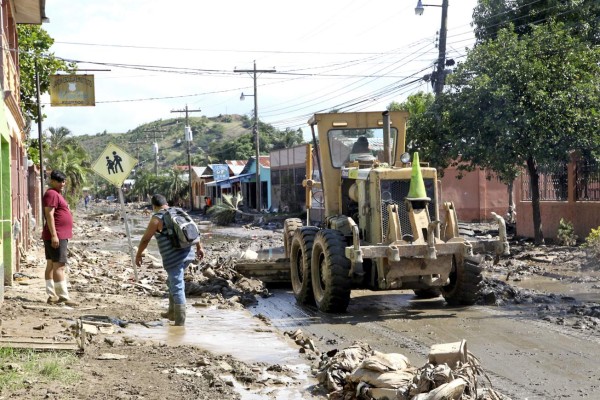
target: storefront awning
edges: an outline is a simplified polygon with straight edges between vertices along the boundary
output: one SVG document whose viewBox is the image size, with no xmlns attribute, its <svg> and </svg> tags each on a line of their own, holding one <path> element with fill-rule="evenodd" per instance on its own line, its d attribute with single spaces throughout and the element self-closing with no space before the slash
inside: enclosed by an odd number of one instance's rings
<svg viewBox="0 0 600 400">
<path fill-rule="evenodd" d="M 205 186 L 210 187 L 218 187 L 224 189 L 231 188 L 232 183 L 241 182 L 245 183 L 252 181 L 256 173 L 246 173 L 248 174 L 243 174 L 236 176 L 230 177 L 230 178 L 218 181 L 213 181 L 206 184 Z"/>
</svg>

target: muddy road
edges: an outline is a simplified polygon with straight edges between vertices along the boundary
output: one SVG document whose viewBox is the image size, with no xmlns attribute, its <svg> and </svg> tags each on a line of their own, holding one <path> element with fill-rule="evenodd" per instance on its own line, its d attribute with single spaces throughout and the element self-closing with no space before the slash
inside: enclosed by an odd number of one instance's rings
<svg viewBox="0 0 600 400">
<path fill-rule="evenodd" d="M 347 313 L 336 315 L 324 314 L 311 307 L 297 305 L 290 289 L 273 289 L 274 296 L 259 302 L 251 311 L 268 317 L 273 326 L 283 331 L 300 329 L 317 337 L 321 351 L 344 347 L 359 339 L 384 352 L 398 352 L 404 354 L 416 365 L 425 364 L 431 344 L 453 342 L 466 339 L 469 351 L 478 357 L 496 389 L 514 399 L 600 398 L 600 369 L 597 363 L 600 341 L 597 334 L 565 328 L 539 319 L 530 306 L 506 308 L 479 306 L 460 308 L 448 307 L 442 299 L 418 300 L 409 291 L 391 291 L 377 292 L 357 290 L 352 292 L 352 299 Z"/>
<path fill-rule="evenodd" d="M 466 340 L 468 348 L 480 361 L 494 388 L 513 399 L 600 398 L 600 367 L 597 361 L 600 351 L 600 284 L 600 267 L 586 262 L 583 252 L 557 247 L 536 247 L 523 243 L 514 245 L 512 255 L 496 265 L 491 262 L 485 263 L 486 286 L 493 295 L 487 303 L 468 307 L 450 307 L 441 297 L 425 300 L 416 298 L 411 291 L 382 291 L 354 290 L 348 311 L 342 314 L 325 314 L 312 307 L 297 304 L 289 285 L 269 286 L 270 295 L 247 309 L 255 316 L 266 317 L 272 327 L 283 333 L 300 329 L 314 340 L 320 351 L 345 348 L 357 341 L 367 343 L 375 350 L 405 354 L 416 366 L 425 365 L 431 345 Z M 272 242 L 257 249 L 260 258 L 277 259 L 283 252 L 276 230 L 270 236 Z M 250 231 L 246 235 L 256 245 L 264 231 Z"/>
</svg>

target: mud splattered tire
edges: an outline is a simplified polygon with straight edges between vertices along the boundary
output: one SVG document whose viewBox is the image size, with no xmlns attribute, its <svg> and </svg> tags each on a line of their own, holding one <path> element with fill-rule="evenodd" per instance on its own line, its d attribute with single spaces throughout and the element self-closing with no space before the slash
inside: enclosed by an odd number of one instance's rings
<svg viewBox="0 0 600 400">
<path fill-rule="evenodd" d="M 312 289 L 311 274 L 311 258 L 314 238 L 319 229 L 315 227 L 299 227 L 294 233 L 290 242 L 290 272 L 292 284 L 292 288 L 297 302 L 304 304 L 310 304 L 314 303 L 314 298 Z"/>
<path fill-rule="evenodd" d="M 462 262 L 453 261 L 453 269 L 450 274 L 450 284 L 441 288 L 442 294 L 448 304 L 453 305 L 471 305 L 475 303 L 478 296 L 479 286 L 482 280 L 481 269 L 478 258 L 467 258 Z"/>
<path fill-rule="evenodd" d="M 290 257 L 290 247 L 292 242 L 292 238 L 295 232 L 298 228 L 302 226 L 302 221 L 298 218 L 289 218 L 284 221 L 283 232 L 283 240 L 284 244 L 283 245 L 286 259 Z"/>
<path fill-rule="evenodd" d="M 415 289 L 413 290 L 416 297 L 422 299 L 427 299 L 436 298 L 440 296 L 442 291 L 438 288 L 430 288 L 428 289 Z"/>
<path fill-rule="evenodd" d="M 344 236 L 337 230 L 326 229 L 318 232 L 315 237 L 312 252 L 311 266 L 312 286 L 316 305 L 320 311 L 332 313 L 337 313 L 346 311 L 349 303 L 351 290 L 351 280 L 349 276 L 350 266 L 350 262 L 345 256 L 345 250 L 346 242 Z"/>
</svg>

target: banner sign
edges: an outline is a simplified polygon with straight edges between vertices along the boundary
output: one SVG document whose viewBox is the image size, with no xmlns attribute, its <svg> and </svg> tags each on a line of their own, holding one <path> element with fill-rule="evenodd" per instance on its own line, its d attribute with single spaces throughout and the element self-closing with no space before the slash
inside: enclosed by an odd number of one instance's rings
<svg viewBox="0 0 600 400">
<path fill-rule="evenodd" d="M 66 74 L 62 75 L 52 75 L 49 77 L 50 81 L 50 90 L 51 106 L 95 106 L 95 98 L 94 75 L 87 75 Z"/>
<path fill-rule="evenodd" d="M 211 165 L 210 165 L 213 172 L 213 180 L 216 181 L 224 180 L 229 178 L 229 168 L 227 164 L 213 164 Z"/>
</svg>

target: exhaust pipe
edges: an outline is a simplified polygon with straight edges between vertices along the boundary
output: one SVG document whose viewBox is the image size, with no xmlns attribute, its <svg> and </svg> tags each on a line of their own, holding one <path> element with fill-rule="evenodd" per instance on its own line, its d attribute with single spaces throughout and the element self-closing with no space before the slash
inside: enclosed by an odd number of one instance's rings
<svg viewBox="0 0 600 400">
<path fill-rule="evenodd" d="M 383 162 L 388 163 L 388 165 L 392 165 L 391 158 L 391 145 L 390 147 L 391 138 L 390 134 L 391 128 L 391 123 L 389 115 L 389 111 L 382 112 L 383 120 L 383 148 L 384 146 Z"/>
</svg>

